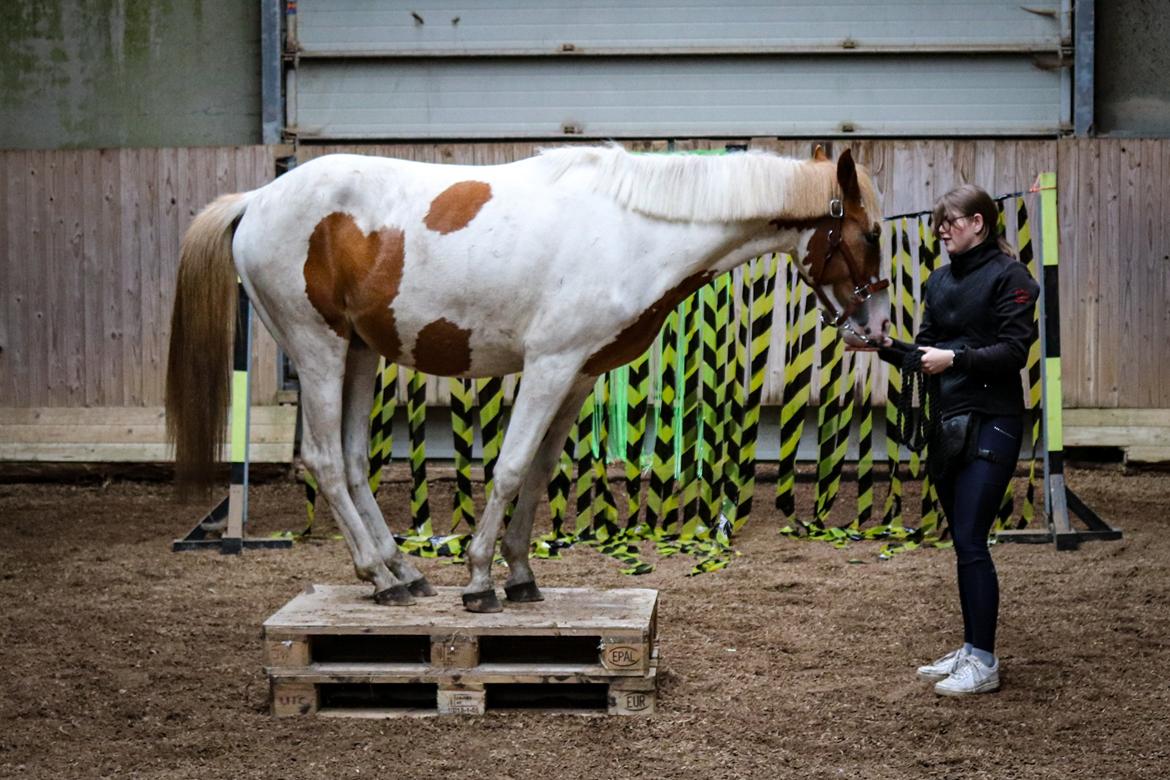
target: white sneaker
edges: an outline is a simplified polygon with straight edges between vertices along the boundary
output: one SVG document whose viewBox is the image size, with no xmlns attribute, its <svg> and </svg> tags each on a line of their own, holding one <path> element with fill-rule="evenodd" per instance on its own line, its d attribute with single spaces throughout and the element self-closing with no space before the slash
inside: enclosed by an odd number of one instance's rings
<svg viewBox="0 0 1170 780">
<path fill-rule="evenodd" d="M 937 683 L 934 687 L 935 692 L 940 695 L 955 696 L 992 692 L 999 688 L 998 660 L 990 667 L 970 653 L 963 657 L 949 677 Z"/>
<path fill-rule="evenodd" d="M 970 653 L 965 647 L 960 647 L 929 664 L 918 667 L 917 672 L 917 677 L 922 680 L 930 682 L 935 682 L 945 679 L 951 675 L 961 659 Z"/>
</svg>

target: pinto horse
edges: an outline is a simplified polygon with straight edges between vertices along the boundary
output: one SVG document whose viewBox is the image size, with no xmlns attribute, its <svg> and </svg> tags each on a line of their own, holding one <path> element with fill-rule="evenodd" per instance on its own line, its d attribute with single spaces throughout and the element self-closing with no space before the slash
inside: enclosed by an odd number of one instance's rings
<svg viewBox="0 0 1170 780">
<path fill-rule="evenodd" d="M 436 592 L 412 561 L 399 551 L 368 486 L 368 426 L 378 357 L 431 374 L 472 378 L 524 373 L 495 471 L 495 484 L 468 550 L 471 577 L 462 597 L 467 611 L 500 611 L 490 568 L 506 505 L 520 495 L 501 547 L 510 572 L 504 590 L 513 603 L 541 600 L 529 562 L 533 515 L 569 431 L 597 376 L 640 356 L 652 342 L 670 311 L 710 279 L 762 254 L 791 253 L 821 302 L 822 314 L 854 346 L 872 345 L 888 332 L 888 294 L 879 278 L 879 209 L 873 181 L 847 150 L 834 165 L 820 148 L 809 161 L 756 152 L 716 156 L 633 155 L 615 146 L 555 148 L 519 162 L 492 166 L 439 165 L 353 155 L 328 155 L 306 163 L 258 190 L 220 197 L 199 213 L 184 237 L 172 325 L 166 393 L 167 424 L 181 485 L 207 487 L 226 427 L 237 274 L 265 325 L 298 368 L 305 429 L 302 453 L 349 546 L 358 578 L 373 584 L 376 603 L 402 606 Z"/>
</svg>

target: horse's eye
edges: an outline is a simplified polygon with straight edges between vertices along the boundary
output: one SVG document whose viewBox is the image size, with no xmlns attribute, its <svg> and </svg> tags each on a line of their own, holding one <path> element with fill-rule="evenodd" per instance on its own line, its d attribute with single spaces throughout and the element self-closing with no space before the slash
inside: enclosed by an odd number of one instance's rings
<svg viewBox="0 0 1170 780">
<path fill-rule="evenodd" d="M 869 244 L 873 245 L 877 245 L 879 241 L 880 237 L 880 231 L 873 231 L 865 234 L 865 239 Z"/>
</svg>

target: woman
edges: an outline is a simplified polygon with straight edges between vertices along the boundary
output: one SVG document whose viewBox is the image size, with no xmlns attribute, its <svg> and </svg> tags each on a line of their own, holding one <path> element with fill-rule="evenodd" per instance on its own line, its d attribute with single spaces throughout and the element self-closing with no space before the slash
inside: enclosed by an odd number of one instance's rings
<svg viewBox="0 0 1170 780">
<path fill-rule="evenodd" d="M 933 273 L 924 288 L 925 306 L 921 327 L 913 345 L 887 338 L 879 353 L 882 359 L 898 365 L 913 365 L 920 356 L 922 373 L 937 378 L 938 423 L 928 451 L 939 497 L 951 528 L 957 560 L 959 593 L 964 625 L 963 646 L 916 670 L 919 678 L 937 682 L 933 689 L 941 695 L 964 695 L 994 691 L 999 688 L 999 665 L 994 652 L 999 596 L 997 576 L 987 544 L 989 532 L 1017 462 L 1022 439 L 1024 396 L 1020 372 L 1035 334 L 1034 313 L 1039 288 L 1025 266 L 1014 258 L 1010 245 L 998 236 L 996 205 L 988 194 L 974 185 L 962 185 L 940 198 L 933 211 L 934 232 L 946 249 L 951 262 Z"/>
</svg>

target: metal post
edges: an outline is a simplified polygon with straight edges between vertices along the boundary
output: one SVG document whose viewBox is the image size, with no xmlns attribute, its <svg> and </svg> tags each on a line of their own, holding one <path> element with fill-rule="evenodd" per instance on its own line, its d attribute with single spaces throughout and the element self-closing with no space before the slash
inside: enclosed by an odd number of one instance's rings
<svg viewBox="0 0 1170 780">
<path fill-rule="evenodd" d="M 261 52 L 262 144 L 271 145 L 280 143 L 282 127 L 281 70 L 282 55 L 281 44 L 281 0 L 261 0 Z"/>
<path fill-rule="evenodd" d="M 1089 136 L 1094 133 L 1094 109 L 1095 91 L 1094 78 L 1095 56 L 1095 0 L 1075 0 L 1074 21 L 1074 132 L 1077 137 Z"/>
</svg>

